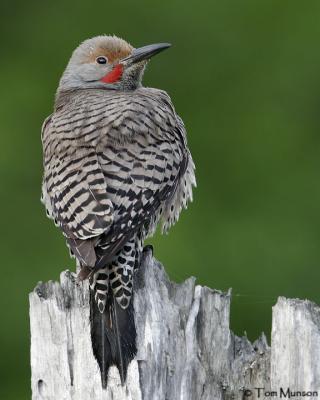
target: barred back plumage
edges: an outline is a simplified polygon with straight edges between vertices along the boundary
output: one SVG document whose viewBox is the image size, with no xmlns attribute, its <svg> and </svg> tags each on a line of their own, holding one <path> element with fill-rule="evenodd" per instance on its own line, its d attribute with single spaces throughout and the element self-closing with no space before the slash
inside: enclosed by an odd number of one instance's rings
<svg viewBox="0 0 320 400">
<path fill-rule="evenodd" d="M 176 113 L 169 97 L 164 91 L 141 87 L 134 90 L 106 90 L 102 88 L 83 88 L 60 90 L 57 95 L 54 113 L 44 122 L 42 133 L 44 160 L 44 172 L 42 196 L 48 214 L 62 230 L 71 252 L 76 258 L 81 268 L 80 278 L 89 277 L 97 308 L 102 315 L 113 297 L 116 301 L 118 312 L 129 307 L 132 294 L 134 271 L 139 265 L 144 239 L 153 234 L 158 223 L 162 223 L 162 229 L 165 233 L 177 220 L 181 211 L 192 198 L 192 187 L 195 183 L 194 166 L 187 144 L 184 125 Z M 112 356 L 107 364 L 118 363 L 117 356 Z M 112 339 L 108 338 L 109 353 L 112 353 Z"/>
</svg>

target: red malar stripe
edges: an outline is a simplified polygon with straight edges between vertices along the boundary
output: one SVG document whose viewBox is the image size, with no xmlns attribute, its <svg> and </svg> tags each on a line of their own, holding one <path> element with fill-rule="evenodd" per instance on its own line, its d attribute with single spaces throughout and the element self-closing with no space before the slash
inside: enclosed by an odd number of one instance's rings
<svg viewBox="0 0 320 400">
<path fill-rule="evenodd" d="M 119 80 L 121 77 L 123 73 L 123 65 L 121 64 L 117 64 L 112 70 L 101 79 L 102 82 L 107 83 L 113 83 Z"/>
</svg>

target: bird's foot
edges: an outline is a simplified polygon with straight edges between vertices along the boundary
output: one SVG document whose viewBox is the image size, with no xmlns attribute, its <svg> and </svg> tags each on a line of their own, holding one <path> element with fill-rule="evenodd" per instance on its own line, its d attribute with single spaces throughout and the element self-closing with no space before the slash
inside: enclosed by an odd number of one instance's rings
<svg viewBox="0 0 320 400">
<path fill-rule="evenodd" d="M 154 249 L 153 245 L 150 244 L 143 247 L 143 253 L 146 253 L 151 252 L 151 256 L 155 255 L 154 254 Z"/>
</svg>

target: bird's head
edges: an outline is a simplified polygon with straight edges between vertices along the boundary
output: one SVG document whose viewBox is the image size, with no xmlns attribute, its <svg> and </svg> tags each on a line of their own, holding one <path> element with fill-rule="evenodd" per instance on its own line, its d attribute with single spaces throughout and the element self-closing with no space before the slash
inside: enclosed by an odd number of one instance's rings
<svg viewBox="0 0 320 400">
<path fill-rule="evenodd" d="M 156 54 L 171 46 L 167 43 L 163 43 L 150 45 L 135 49 L 128 43 L 122 39 L 114 36 L 98 36 L 85 41 L 77 47 L 73 53 L 60 81 L 59 87 L 58 91 L 88 88 L 100 88 L 118 90 L 133 90 L 140 86 L 145 67 L 149 59 Z"/>
</svg>

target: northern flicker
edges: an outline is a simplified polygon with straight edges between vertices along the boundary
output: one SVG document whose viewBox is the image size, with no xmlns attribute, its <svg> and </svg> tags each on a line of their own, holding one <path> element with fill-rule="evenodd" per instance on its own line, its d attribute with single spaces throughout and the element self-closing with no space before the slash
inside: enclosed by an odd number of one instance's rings
<svg viewBox="0 0 320 400">
<path fill-rule="evenodd" d="M 139 266 L 144 240 L 155 232 L 157 224 L 161 223 L 163 232 L 167 231 L 177 220 L 181 211 L 192 198 L 192 188 L 195 184 L 194 165 L 187 143 L 184 124 L 177 114 L 167 93 L 161 90 L 143 87 L 141 82 L 146 65 L 151 57 L 169 47 L 166 43 L 150 45 L 136 49 L 125 41 L 114 36 L 98 36 L 83 42 L 73 53 L 58 86 L 53 113 L 45 120 L 42 129 L 44 164 L 42 199 L 48 215 L 63 232 L 71 254 L 76 258 L 79 269 L 79 279 L 89 278 L 91 293 L 91 333 L 93 350 L 100 367 L 103 387 L 106 386 L 109 365 L 118 365 L 122 381 L 126 378 L 127 367 L 136 351 L 132 301 L 134 272 Z"/>
</svg>

